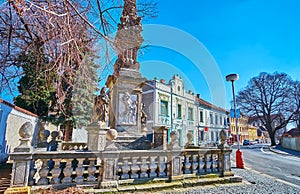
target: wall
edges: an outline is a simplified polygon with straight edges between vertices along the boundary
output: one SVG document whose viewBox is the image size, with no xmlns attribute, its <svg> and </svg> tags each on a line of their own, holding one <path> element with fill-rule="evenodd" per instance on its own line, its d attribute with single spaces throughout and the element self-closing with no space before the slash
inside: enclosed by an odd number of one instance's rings
<svg viewBox="0 0 300 194">
<path fill-rule="evenodd" d="M 33 126 L 33 132 L 32 130 L 33 135 L 30 141 L 32 146 L 36 143 L 37 139 L 37 135 L 38 127 L 37 123 L 38 121 L 38 117 L 30 112 L 13 105 L 1 99 L 0 100 L 0 108 L 2 113 L 0 120 L 0 148 L 1 146 L 0 153 L 0 163 L 5 161 L 7 158 L 9 153 L 13 152 L 14 148 L 20 144 L 19 138 L 20 140 L 19 131 L 20 128 L 25 122 L 30 121 Z"/>
<path fill-rule="evenodd" d="M 282 147 L 288 149 L 299 151 L 300 151 L 300 137 L 283 137 L 282 140 Z"/>
</svg>

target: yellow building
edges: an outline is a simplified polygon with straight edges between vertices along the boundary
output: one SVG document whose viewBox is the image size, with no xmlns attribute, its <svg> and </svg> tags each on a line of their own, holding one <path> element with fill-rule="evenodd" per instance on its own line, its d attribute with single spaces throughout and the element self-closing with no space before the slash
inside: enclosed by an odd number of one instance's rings
<svg viewBox="0 0 300 194">
<path fill-rule="evenodd" d="M 246 115 L 241 114 L 240 118 L 238 118 L 238 130 L 240 138 L 239 137 L 240 142 L 244 142 L 242 141 L 246 139 L 249 140 L 253 140 L 257 139 L 257 131 L 256 127 L 249 125 L 248 121 L 248 117 L 244 116 Z M 236 139 L 236 125 L 235 118 L 230 118 L 230 129 L 232 140 L 233 142 L 237 142 Z"/>
<path fill-rule="evenodd" d="M 253 126 L 249 125 L 248 126 L 248 136 L 249 140 L 253 140 L 258 139 L 257 134 L 257 128 Z"/>
</svg>

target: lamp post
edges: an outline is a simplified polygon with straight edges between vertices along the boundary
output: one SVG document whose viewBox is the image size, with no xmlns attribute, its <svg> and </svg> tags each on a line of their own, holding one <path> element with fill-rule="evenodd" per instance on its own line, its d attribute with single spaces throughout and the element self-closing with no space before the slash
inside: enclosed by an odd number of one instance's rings
<svg viewBox="0 0 300 194">
<path fill-rule="evenodd" d="M 238 146 L 238 148 L 236 152 L 236 167 L 239 168 L 244 168 L 244 163 L 243 159 L 242 152 L 240 149 L 239 135 L 238 128 L 238 121 L 236 111 L 236 101 L 234 87 L 234 81 L 238 80 L 239 79 L 239 75 L 237 74 L 230 74 L 226 76 L 226 81 L 231 82 L 232 84 L 232 89 L 234 105 L 234 114 L 236 130 L 236 135 Z"/>
</svg>

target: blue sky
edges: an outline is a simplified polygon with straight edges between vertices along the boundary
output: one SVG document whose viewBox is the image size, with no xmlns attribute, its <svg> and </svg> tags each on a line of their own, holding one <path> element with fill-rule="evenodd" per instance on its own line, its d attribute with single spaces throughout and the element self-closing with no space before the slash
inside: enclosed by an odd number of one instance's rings
<svg viewBox="0 0 300 194">
<path fill-rule="evenodd" d="M 215 101 L 212 96 L 212 91 L 220 90 L 221 85 L 209 85 L 208 80 L 204 77 L 215 76 L 214 71 L 208 75 L 199 69 L 187 56 L 187 52 L 194 52 L 192 44 L 191 48 L 184 46 L 186 52 L 182 53 L 177 50 L 162 47 L 154 45 L 145 50 L 143 54 L 139 59 L 143 76 L 149 79 L 156 77 L 168 80 L 176 73 L 180 74 L 185 81 L 186 85 L 186 89 L 191 89 L 196 93 L 200 93 L 205 100 L 212 102 L 219 106 L 230 108 L 229 102 L 232 98 L 231 88 L 231 84 L 225 81 L 225 75 L 232 73 L 238 73 L 241 79 L 235 82 L 236 92 L 247 86 L 248 80 L 262 72 L 267 72 L 272 73 L 276 71 L 288 73 L 294 80 L 300 80 L 300 1 L 296 0 L 191 0 L 184 1 L 164 0 L 158 2 L 158 8 L 159 14 L 157 18 L 147 22 L 144 22 L 144 26 L 149 23 L 170 26 L 182 31 L 201 42 L 211 55 L 219 69 L 226 93 L 225 104 L 219 101 Z M 151 32 L 152 36 L 161 36 L 162 32 L 158 30 L 157 34 Z M 176 37 L 179 48 L 182 44 L 180 38 Z M 173 32 L 168 34 L 170 37 L 174 36 Z M 147 37 L 144 36 L 147 43 Z"/>
<path fill-rule="evenodd" d="M 143 77 L 150 79 L 156 78 L 168 80 L 175 74 L 179 74 L 184 79 L 186 90 L 191 89 L 196 93 L 200 93 L 202 98 L 224 108 L 230 108 L 230 102 L 232 98 L 231 84 L 225 81 L 225 75 L 238 72 L 241 79 L 235 82 L 236 92 L 247 86 L 248 80 L 262 72 L 284 72 L 290 75 L 293 79 L 300 80 L 300 14 L 299 10 L 300 0 L 188 0 L 184 1 L 170 0 L 157 0 L 159 13 L 157 18 L 143 22 L 145 44 L 151 44 L 139 58 Z M 11 96 L 4 96 L 4 99 L 12 100 Z"/>
</svg>

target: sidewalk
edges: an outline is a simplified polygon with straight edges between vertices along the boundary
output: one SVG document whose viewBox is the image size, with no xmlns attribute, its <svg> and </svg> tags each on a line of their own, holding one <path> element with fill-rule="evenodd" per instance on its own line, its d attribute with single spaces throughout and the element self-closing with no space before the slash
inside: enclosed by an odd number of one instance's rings
<svg viewBox="0 0 300 194">
<path fill-rule="evenodd" d="M 269 146 L 269 150 L 275 153 L 279 154 L 292 156 L 296 157 L 300 157 L 300 152 L 298 151 L 288 149 L 284 148 L 280 145 L 275 145 L 277 146 Z"/>
</svg>

